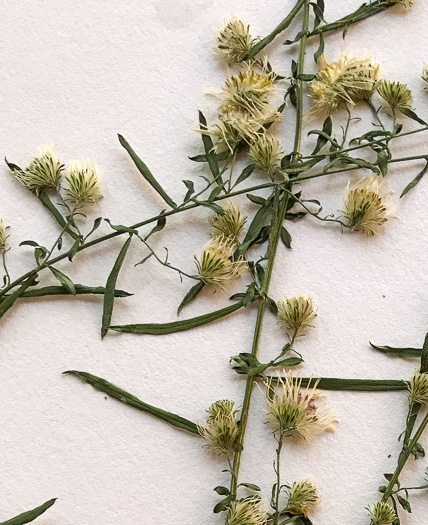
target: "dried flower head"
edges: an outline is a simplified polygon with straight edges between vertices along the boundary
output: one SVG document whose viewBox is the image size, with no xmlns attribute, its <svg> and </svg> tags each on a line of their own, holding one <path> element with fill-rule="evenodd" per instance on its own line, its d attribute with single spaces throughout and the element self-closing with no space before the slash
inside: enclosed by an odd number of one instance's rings
<svg viewBox="0 0 428 525">
<path fill-rule="evenodd" d="M 392 525 L 395 521 L 397 519 L 397 515 L 395 511 L 392 506 L 385 502 L 379 502 L 368 507 L 369 515 L 372 521 L 370 525 Z"/>
<path fill-rule="evenodd" d="M 366 235 L 371 236 L 382 232 L 385 224 L 389 218 L 395 214 L 396 208 L 388 199 L 393 192 L 386 184 L 382 176 L 378 175 L 372 175 L 362 179 L 355 185 L 353 189 L 349 189 L 349 183 L 344 202 L 344 216 L 348 221 L 351 231 L 359 231 Z"/>
<path fill-rule="evenodd" d="M 397 110 L 408 109 L 412 109 L 412 92 L 405 83 L 394 81 L 395 82 L 382 80 L 377 84 L 377 90 L 379 94 L 388 104 L 393 112 Z"/>
<path fill-rule="evenodd" d="M 320 503 L 320 499 L 318 490 L 315 484 L 309 479 L 304 479 L 294 483 L 289 490 L 289 497 L 286 509 L 289 513 L 297 515 L 300 514 L 305 514 Z"/>
<path fill-rule="evenodd" d="M 14 175 L 17 180 L 37 195 L 41 192 L 52 191 L 57 191 L 59 186 L 61 175 L 61 171 L 63 167 L 60 163 L 54 152 L 54 146 L 51 144 L 37 148 L 34 158 L 26 169 L 14 171 Z"/>
<path fill-rule="evenodd" d="M 222 30 L 217 38 L 215 46 L 217 53 L 229 63 L 238 63 L 243 61 L 250 50 L 252 45 L 252 40 L 249 31 L 249 26 L 245 24 L 237 17 L 233 16 L 232 18 Z"/>
<path fill-rule="evenodd" d="M 422 74 L 422 78 L 424 81 L 424 82 L 428 84 L 428 64 L 426 63 L 425 62 L 423 67 Z M 425 90 L 427 90 L 428 88 L 428 86 L 425 86 Z"/>
<path fill-rule="evenodd" d="M 299 295 L 295 297 L 289 297 L 282 299 L 277 302 L 279 320 L 278 318 L 278 323 L 286 329 L 297 335 L 301 335 L 307 328 L 313 326 L 311 324 L 317 315 L 315 306 L 311 297 L 306 297 L 302 295 Z"/>
<path fill-rule="evenodd" d="M 4 254 L 6 251 L 6 245 L 8 236 L 7 233 L 7 226 L 6 228 L 2 219 L 0 219 L 0 254 Z"/>
<path fill-rule="evenodd" d="M 209 217 L 209 222 L 212 228 L 212 237 L 218 237 L 231 238 L 235 244 L 238 243 L 239 237 L 246 221 L 247 217 L 241 215 L 240 207 L 229 201 L 228 201 L 224 207 L 224 215 L 216 214 Z"/>
<path fill-rule="evenodd" d="M 342 54 L 338 60 L 328 64 L 322 56 L 320 63 L 321 70 L 318 74 L 316 80 L 311 83 L 309 96 L 312 100 L 312 106 L 311 113 L 318 112 L 324 114 L 330 114 L 344 104 L 353 105 L 356 101 L 364 99 L 368 100 L 371 96 L 379 79 L 379 66 L 375 64 L 372 58 L 367 55 L 360 57 L 356 57 L 346 54 Z"/>
<path fill-rule="evenodd" d="M 278 76 L 268 65 L 266 60 L 261 69 L 261 73 L 257 72 L 251 64 L 247 64 L 245 68 L 239 73 L 227 79 L 223 88 L 221 96 L 225 108 L 235 107 L 239 109 L 243 109 L 249 112 L 256 118 L 266 118 L 266 114 L 272 115 L 276 113 L 275 108 L 269 107 L 269 102 L 276 91 L 278 82 Z"/>
<path fill-rule="evenodd" d="M 312 388 L 310 381 L 304 393 L 301 391 L 302 377 L 298 376 L 294 379 L 291 370 L 287 374 L 284 369 L 285 376 L 282 378 L 278 372 L 278 383 L 280 391 L 275 391 L 272 378 L 265 382 L 266 390 L 266 400 L 268 408 L 269 417 L 268 421 L 274 431 L 279 433 L 283 437 L 298 435 L 305 439 L 310 439 L 321 432 L 334 430 L 334 425 L 335 419 L 332 411 L 328 410 L 325 403 L 318 406 L 315 405 L 315 400 L 320 396 L 316 389 L 317 381 Z"/>
<path fill-rule="evenodd" d="M 217 152 L 228 148 L 232 153 L 243 140 L 249 143 L 255 138 L 258 130 L 262 124 L 251 116 L 247 111 L 235 109 L 232 106 L 221 113 L 217 122 L 210 128 L 197 130 L 203 134 L 210 135 L 216 139 L 214 150 Z"/>
<path fill-rule="evenodd" d="M 394 5 L 395 4 L 398 4 L 406 8 L 409 8 L 413 6 L 413 0 L 393 0 Z"/>
<path fill-rule="evenodd" d="M 207 442 L 207 446 L 212 449 L 226 452 L 232 448 L 235 443 L 239 433 L 238 423 L 236 419 L 237 410 L 234 410 L 234 402 L 227 400 L 220 400 L 212 404 L 208 410 L 209 416 L 206 423 L 206 427 L 202 427 L 198 425 L 198 430 L 200 434 Z"/>
<path fill-rule="evenodd" d="M 238 277 L 247 269 L 247 265 L 243 257 L 239 257 L 237 260 L 233 260 L 233 253 L 236 247 L 234 239 L 221 237 L 215 237 L 204 246 L 202 253 L 199 257 L 195 256 L 195 261 L 198 271 L 198 275 L 200 280 L 216 288 L 224 289 L 228 282 Z"/>
<path fill-rule="evenodd" d="M 249 152 L 249 158 L 256 164 L 257 168 L 261 169 L 269 174 L 278 166 L 281 153 L 281 142 L 275 137 L 267 133 L 258 134 L 253 142 L 251 142 Z"/>
<path fill-rule="evenodd" d="M 264 509 L 262 499 L 258 496 L 254 496 L 252 497 L 232 502 L 228 510 L 226 520 L 226 525 L 266 525 L 268 518 L 268 514 Z"/>
<path fill-rule="evenodd" d="M 66 177 L 65 190 L 69 201 L 78 208 L 82 207 L 86 204 L 92 204 L 101 199 L 102 197 L 99 186 L 99 177 L 96 165 L 89 162 L 82 164 L 76 161 L 71 161 L 67 168 L 67 173 Z"/>
<path fill-rule="evenodd" d="M 411 402 L 415 403 L 419 403 L 423 405 L 428 405 L 428 374 L 420 371 L 418 368 L 412 375 L 410 382 L 409 395 Z"/>
</svg>

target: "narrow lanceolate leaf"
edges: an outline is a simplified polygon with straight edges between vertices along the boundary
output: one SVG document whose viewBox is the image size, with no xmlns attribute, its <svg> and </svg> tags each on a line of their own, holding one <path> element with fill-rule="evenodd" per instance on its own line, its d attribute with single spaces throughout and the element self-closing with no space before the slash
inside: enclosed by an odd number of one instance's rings
<svg viewBox="0 0 428 525">
<path fill-rule="evenodd" d="M 375 345 L 370 342 L 371 347 L 376 350 L 381 352 L 395 357 L 408 358 L 421 358 L 422 353 L 422 349 L 412 348 L 406 347 L 402 348 L 386 346 L 381 346 Z"/>
<path fill-rule="evenodd" d="M 4 298 L 0 304 L 0 318 L 2 318 L 5 314 L 13 305 L 18 298 L 22 296 L 29 287 L 35 285 L 35 280 L 38 276 L 33 276 L 28 279 L 18 288 L 12 293 Z"/>
<path fill-rule="evenodd" d="M 232 305 L 216 311 L 186 320 L 178 321 L 167 323 L 158 323 L 134 324 L 110 326 L 109 329 L 120 332 L 139 334 L 158 335 L 164 335 L 187 330 L 208 324 L 232 313 L 244 306 L 242 300 Z"/>
<path fill-rule="evenodd" d="M 68 290 L 70 294 L 75 295 L 76 295 L 76 291 L 75 286 L 71 279 L 61 272 L 53 267 L 49 266 L 49 268 L 55 277 L 61 284 L 63 286 Z"/>
<path fill-rule="evenodd" d="M 258 210 L 251 223 L 248 230 L 243 242 L 239 247 L 237 251 L 238 256 L 244 255 L 250 247 L 254 244 L 258 237 L 268 218 L 271 213 L 272 209 L 272 202 L 268 199 L 262 207 Z"/>
<path fill-rule="evenodd" d="M 47 296 L 68 295 L 88 295 L 92 294 L 97 295 L 105 295 L 105 288 L 100 286 L 98 287 L 93 287 L 75 284 L 75 294 L 71 294 L 70 290 L 62 286 L 49 286 L 36 289 L 30 290 L 25 291 L 21 296 L 21 298 L 34 298 Z M 132 295 L 132 294 L 122 290 L 114 290 L 114 297 L 127 297 Z"/>
<path fill-rule="evenodd" d="M 177 313 L 179 315 L 182 309 L 188 304 L 201 292 L 205 285 L 204 281 L 200 281 L 195 285 L 193 286 L 185 296 L 180 304 L 178 308 Z"/>
<path fill-rule="evenodd" d="M 424 120 L 419 117 L 415 112 L 410 109 L 406 108 L 399 109 L 404 115 L 413 120 L 424 126 L 428 125 L 427 124 Z"/>
<path fill-rule="evenodd" d="M 115 262 L 107 280 L 104 299 L 101 334 L 102 339 L 106 334 L 110 325 L 112 316 L 116 285 L 119 273 L 123 263 L 133 236 L 131 234 L 122 247 Z"/>
<path fill-rule="evenodd" d="M 91 385 L 98 390 L 105 393 L 114 398 L 141 411 L 145 412 L 165 421 L 174 426 L 195 434 L 199 435 L 196 424 L 182 417 L 150 405 L 142 401 L 136 397 L 107 381 L 101 378 L 85 372 L 71 370 L 63 373 L 66 374 L 72 374 L 80 378 L 82 381 Z"/>
<path fill-rule="evenodd" d="M 292 239 L 290 234 L 283 226 L 281 229 L 281 239 L 283 243 L 287 248 L 291 249 L 291 245 Z"/>
<path fill-rule="evenodd" d="M 79 234 L 72 230 L 71 226 L 66 226 L 66 221 L 61 213 L 52 202 L 47 194 L 42 191 L 38 196 L 39 200 L 41 201 L 43 205 L 52 215 L 57 223 L 61 228 L 65 228 L 65 230 L 71 237 L 75 239 L 79 239 Z"/>
<path fill-rule="evenodd" d="M 220 172 L 217 157 L 214 151 L 214 145 L 210 135 L 201 133 L 205 153 L 208 164 L 211 172 L 213 176 L 216 180 L 219 185 L 222 184 L 221 176 L 219 176 Z M 201 131 L 207 131 L 207 122 L 204 116 L 200 110 L 199 113 L 199 119 L 200 127 Z"/>
<path fill-rule="evenodd" d="M 119 134 L 118 136 L 121 144 L 126 150 L 135 164 L 137 168 L 141 174 L 145 179 L 155 190 L 164 200 L 167 204 L 173 208 L 177 207 L 176 203 L 173 201 L 162 187 L 157 181 L 147 166 L 140 158 L 135 152 L 129 144 L 124 137 Z"/>
<path fill-rule="evenodd" d="M 320 379 L 317 388 L 322 390 L 343 391 L 368 391 L 372 392 L 381 391 L 399 391 L 408 390 L 409 383 L 404 380 L 384 380 L 362 379 L 323 378 L 302 378 L 302 387 L 306 387 L 309 383 L 312 385 Z M 279 379 L 273 376 L 268 378 L 274 383 Z"/>
<path fill-rule="evenodd" d="M 51 499 L 40 506 L 32 510 L 23 513 L 9 520 L 0 523 L 0 525 L 23 525 L 31 522 L 41 515 L 47 510 L 55 503 L 56 499 Z"/>
<path fill-rule="evenodd" d="M 428 160 L 424 167 L 418 175 L 405 187 L 400 196 L 400 198 L 404 196 L 421 180 L 428 170 Z"/>
</svg>

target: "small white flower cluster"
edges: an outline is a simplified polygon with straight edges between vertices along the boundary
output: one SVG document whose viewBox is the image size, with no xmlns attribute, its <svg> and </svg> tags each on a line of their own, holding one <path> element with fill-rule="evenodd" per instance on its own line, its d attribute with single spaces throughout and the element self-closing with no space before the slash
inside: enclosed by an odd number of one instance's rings
<svg viewBox="0 0 428 525">
<path fill-rule="evenodd" d="M 13 170 L 14 177 L 23 185 L 38 196 L 41 193 L 55 192 L 59 194 L 62 187 L 65 192 L 65 199 L 72 205 L 74 209 L 79 209 L 90 203 L 94 203 L 102 198 L 99 186 L 99 177 L 96 165 L 90 162 L 86 162 L 82 164 L 76 161 L 71 161 L 67 167 L 64 185 L 61 185 L 62 172 L 64 167 L 57 158 L 53 145 L 49 144 L 37 149 L 34 157 L 30 164 L 24 170 Z"/>
<path fill-rule="evenodd" d="M 239 243 L 239 237 L 247 217 L 242 217 L 239 207 L 229 201 L 223 209 L 224 214 L 215 214 L 209 218 L 209 222 L 212 228 L 212 238 L 204 247 L 201 254 L 195 257 L 195 262 L 200 280 L 216 289 L 224 290 L 228 282 L 237 278 L 247 269 L 247 264 L 242 256 L 235 258 L 234 254 Z"/>
</svg>

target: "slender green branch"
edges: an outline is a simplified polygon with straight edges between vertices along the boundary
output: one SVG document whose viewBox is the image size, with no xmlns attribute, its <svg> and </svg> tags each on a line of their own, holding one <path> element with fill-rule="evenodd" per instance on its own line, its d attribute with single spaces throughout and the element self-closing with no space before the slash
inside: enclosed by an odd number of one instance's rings
<svg viewBox="0 0 428 525">
<path fill-rule="evenodd" d="M 279 507 L 280 503 L 281 483 L 280 466 L 281 454 L 283 443 L 284 436 L 282 431 L 281 431 L 278 438 L 278 446 L 276 450 L 276 459 L 275 470 L 276 474 L 275 507 L 274 509 L 275 511 L 273 519 L 273 525 L 277 525 L 280 518 L 280 509 Z"/>
</svg>

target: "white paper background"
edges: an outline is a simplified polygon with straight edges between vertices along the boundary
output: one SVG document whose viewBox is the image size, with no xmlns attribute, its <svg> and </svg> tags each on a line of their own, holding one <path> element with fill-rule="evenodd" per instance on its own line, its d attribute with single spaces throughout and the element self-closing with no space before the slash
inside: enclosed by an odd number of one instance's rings
<svg viewBox="0 0 428 525">
<path fill-rule="evenodd" d="M 98 298 L 27 300 L 12 310 L 1 323 L 0 392 L 2 401 L 0 521 L 57 496 L 58 502 L 36 522 L 40 525 L 102 525 L 223 523 L 211 511 L 218 498 L 212 487 L 227 483 L 223 462 L 207 453 L 199 440 L 107 397 L 61 372 L 70 369 L 87 371 L 107 379 L 148 402 L 201 422 L 206 409 L 215 399 L 230 398 L 242 403 L 245 379 L 229 370 L 229 356 L 249 350 L 256 311 L 248 309 L 216 324 L 190 332 L 156 338 L 111 333 L 102 343 L 99 336 L 102 301 Z M 37 145 L 55 141 L 62 162 L 75 158 L 96 160 L 102 173 L 104 200 L 91 211 L 90 218 L 107 217 L 114 223 L 131 224 L 156 214 L 164 204 L 144 182 L 117 141 L 118 131 L 125 136 L 176 200 L 184 193 L 181 179 L 197 179 L 205 170 L 186 158 L 201 151 L 200 137 L 192 133 L 200 108 L 212 122 L 216 112 L 215 103 L 203 94 L 209 89 L 220 88 L 226 74 L 213 55 L 211 46 L 219 26 L 233 12 L 251 24 L 253 34 L 265 35 L 287 14 L 292 2 L 262 2 L 214 0 L 77 1 L 67 2 L 21 0 L 15 3 L 3 2 L 0 30 L 2 42 L 1 151 L 10 161 L 25 165 Z M 341 233 L 339 229 L 310 219 L 288 226 L 293 238 L 293 250 L 280 247 L 271 289 L 273 298 L 301 291 L 313 295 L 319 308 L 316 329 L 296 346 L 304 353 L 307 374 L 342 377 L 381 378 L 408 378 L 416 364 L 382 356 L 369 348 L 369 339 L 380 344 L 421 346 L 427 328 L 427 215 L 428 181 L 424 181 L 399 204 L 399 218 L 390 222 L 384 236 L 371 239 Z M 340 421 L 336 434 L 322 436 L 310 445 L 289 444 L 284 451 L 283 479 L 291 482 L 309 475 L 320 485 L 322 505 L 313 517 L 314 525 L 368 524 L 364 507 L 376 500 L 383 473 L 393 471 L 399 449 L 397 437 L 404 428 L 407 402 L 405 393 L 338 393 L 328 394 Z M 413 9 L 405 12 L 398 7 L 351 28 L 344 43 L 338 34 L 327 39 L 326 56 L 332 60 L 343 50 L 356 54 L 371 52 L 381 64 L 384 77 L 407 82 L 414 92 L 415 104 L 422 116 L 428 116 L 420 73 L 428 44 L 428 9 L 418 0 Z M 135 293 L 133 297 L 115 302 L 114 323 L 174 321 L 177 306 L 190 284 L 180 284 L 176 274 L 150 261 L 143 267 L 132 267 L 146 252 L 134 243 L 120 278 L 119 287 Z M 32 249 L 17 246 L 24 238 L 50 243 L 58 229 L 40 203 L 15 182 L 4 166 L 1 170 L 0 215 L 11 228 L 9 261 L 14 277 L 32 266 Z M 267 497 L 273 482 L 272 462 L 275 445 L 264 423 L 264 403 L 261 393 L 254 391 L 240 480 L 260 484 Z M 209 237 L 208 210 L 175 216 L 153 244 L 160 251 L 168 245 L 172 262 L 192 273 L 194 256 Z M 61 265 L 76 283 L 103 285 L 123 239 L 83 252 L 72 265 Z M 322 199 L 326 213 L 339 209 L 349 176 L 345 174 L 304 185 L 305 196 Z M 225 305 L 230 294 L 243 288 L 243 281 L 220 295 L 202 294 L 182 316 L 197 315 Z M 285 339 L 272 317 L 267 315 L 260 356 L 263 361 L 275 356 Z M 387 179 L 398 195 L 423 165 L 416 163 L 392 167 Z M 426 136 L 422 134 L 393 145 L 395 155 L 427 153 Z M 413 514 L 402 518 L 403 525 L 425 523 L 428 505 L 425 493 L 412 496 Z M 327 2 L 326 19 L 334 20 L 360 5 L 358 0 Z M 296 49 L 281 46 L 282 36 L 271 57 L 281 73 L 288 74 L 289 58 Z M 412 483 L 422 482 L 425 459 L 406 468 L 406 478 Z M 281 127 L 285 150 L 290 149 L 293 111 L 289 110 Z M 307 55 L 308 67 L 313 70 L 312 52 Z M 256 209 L 246 204 L 249 214 Z"/>
</svg>

